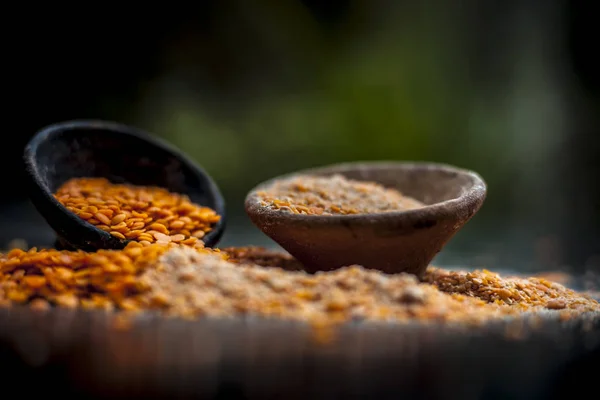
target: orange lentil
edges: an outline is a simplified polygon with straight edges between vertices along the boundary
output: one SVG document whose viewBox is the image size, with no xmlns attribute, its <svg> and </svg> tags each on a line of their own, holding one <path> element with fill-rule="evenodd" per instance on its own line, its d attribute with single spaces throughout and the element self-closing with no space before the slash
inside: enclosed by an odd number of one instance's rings
<svg viewBox="0 0 600 400">
<path fill-rule="evenodd" d="M 571 290 L 560 284 L 536 277 L 527 278 L 515 277 L 502 277 L 495 273 L 486 270 L 469 272 L 459 271 L 450 271 L 433 267 L 429 267 L 425 274 L 424 281 L 434 285 L 440 290 L 454 296 L 462 295 L 474 298 L 478 298 L 488 303 L 517 307 L 524 311 L 542 308 L 553 309 L 565 309 L 588 311 L 598 310 L 598 303 L 588 295 Z"/>
<path fill-rule="evenodd" d="M 172 240 L 164 238 L 175 236 L 181 244 L 198 246 L 203 245 L 195 238 L 202 238 L 221 219 L 214 210 L 191 203 L 188 196 L 174 193 L 162 188 L 150 186 L 138 186 L 126 184 L 114 184 L 103 178 L 75 178 L 66 182 L 56 191 L 55 196 L 64 206 L 88 222 L 118 238 L 136 241 L 145 245 L 159 241 L 164 243 Z M 154 231 L 164 235 L 157 238 Z M 179 240 L 181 234 L 185 237 Z"/>
<path fill-rule="evenodd" d="M 111 224 L 111 220 L 106 214 L 106 213 L 98 212 L 94 215 L 98 221 L 107 226 Z M 102 210 L 105 211 L 113 211 L 111 210 Z"/>
<path fill-rule="evenodd" d="M 181 234 L 176 234 L 171 236 L 170 237 L 171 241 L 176 242 L 180 242 L 184 240 L 185 239 L 185 235 Z"/>
<path fill-rule="evenodd" d="M 85 308 L 118 309 L 137 309 L 146 307 L 138 298 L 145 289 L 137 277 L 147 268 L 158 267 L 159 257 L 171 248 L 158 244 L 149 244 L 145 247 L 133 241 L 122 250 L 100 250 L 94 253 L 79 251 L 63 251 L 48 249 L 24 251 L 20 249 L 14 249 L 5 254 L 0 253 L 0 305 L 9 301 L 15 303 L 30 303 L 33 308 L 44 309 L 46 304 L 70 308 L 81 306 Z M 194 252 L 210 252 L 226 258 L 226 255 L 210 249 L 195 248 Z"/>
</svg>

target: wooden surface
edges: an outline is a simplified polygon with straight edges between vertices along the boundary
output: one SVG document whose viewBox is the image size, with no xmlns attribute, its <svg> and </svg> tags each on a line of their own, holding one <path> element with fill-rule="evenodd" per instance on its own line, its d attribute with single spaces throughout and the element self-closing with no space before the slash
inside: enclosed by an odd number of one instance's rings
<svg viewBox="0 0 600 400">
<path fill-rule="evenodd" d="M 455 330 L 439 326 L 371 324 L 349 325 L 340 330 L 336 340 L 326 345 L 320 344 L 307 326 L 288 322 L 248 319 L 184 321 L 145 317 L 126 330 L 116 330 L 114 320 L 101 313 L 62 310 L 40 313 L 21 308 L 0 309 L 0 360 L 5 386 L 18 379 L 20 395 L 55 394 L 65 397 L 190 398 L 316 398 L 396 398 L 403 396 L 420 399 L 478 398 L 551 399 L 573 390 L 574 375 L 581 390 L 588 384 L 595 385 L 595 380 L 585 377 L 595 371 L 587 366 L 597 360 L 600 350 L 600 318 L 562 322 L 548 317 L 534 329 L 529 326 L 503 322 L 473 330 Z"/>
</svg>

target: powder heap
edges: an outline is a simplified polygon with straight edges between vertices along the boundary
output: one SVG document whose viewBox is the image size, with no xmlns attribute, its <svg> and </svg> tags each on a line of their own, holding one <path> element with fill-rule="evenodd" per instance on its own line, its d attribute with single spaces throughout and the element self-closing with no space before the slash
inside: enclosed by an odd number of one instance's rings
<svg viewBox="0 0 600 400">
<path fill-rule="evenodd" d="M 214 210 L 192 203 L 188 196 L 170 192 L 163 188 L 151 186 L 138 186 L 127 184 L 115 184 L 103 178 L 75 178 L 64 183 L 55 194 L 55 198 L 71 211 L 87 222 L 120 239 L 128 239 L 146 245 L 156 242 L 164 244 L 172 242 L 195 246 L 199 241 L 221 219 Z"/>
<path fill-rule="evenodd" d="M 165 310 L 178 316 L 195 317 L 201 315 L 228 317 L 243 314 L 249 314 L 307 321 L 315 323 L 323 321 L 340 322 L 348 320 L 370 320 L 403 321 L 411 320 L 474 323 L 513 313 L 512 309 L 487 304 L 482 300 L 466 297 L 459 299 L 443 294 L 432 285 L 420 284 L 415 277 L 407 274 L 387 275 L 357 266 L 346 267 L 330 272 L 319 273 L 312 275 L 302 272 L 290 272 L 282 269 L 232 263 L 210 254 L 201 254 L 190 249 L 175 249 L 161 256 L 161 269 L 147 269 L 140 278 L 145 286 L 153 289 L 146 296 L 159 296 L 165 300 Z"/>
<path fill-rule="evenodd" d="M 465 296 L 482 299 L 488 303 L 504 306 L 510 306 L 521 311 L 529 311 L 541 308 L 558 310 L 569 309 L 583 312 L 588 311 L 599 311 L 598 302 L 587 295 L 575 292 L 558 283 L 536 277 L 529 278 L 509 277 L 504 278 L 497 274 L 486 270 L 469 272 L 459 271 L 455 272 L 437 268 L 429 267 L 424 278 L 425 282 L 435 285 L 440 291 L 456 296 Z"/>
<path fill-rule="evenodd" d="M 424 204 L 410 197 L 405 196 L 395 189 L 390 189 L 373 182 L 365 182 L 348 179 L 339 174 L 325 177 L 309 176 L 300 176 L 278 181 L 266 189 L 257 193 L 263 207 L 299 214 L 312 215 L 340 215 L 378 213 L 409 210 L 423 207 Z"/>
<path fill-rule="evenodd" d="M 596 312 L 600 311 L 600 305 L 594 297 L 587 293 L 578 292 L 567 288 L 562 284 L 538 277 L 527 278 L 519 277 L 504 277 L 487 270 L 476 270 L 472 272 L 458 271 L 453 271 L 429 266 L 420 285 L 432 285 L 444 293 L 461 301 L 466 297 L 484 300 L 488 304 L 509 307 L 520 312 L 548 310 L 563 310 L 578 313 L 591 311 Z M 279 267 L 291 271 L 301 270 L 301 263 L 287 253 L 254 246 L 223 249 L 229 262 L 247 265 L 257 264 L 266 267 Z"/>
<path fill-rule="evenodd" d="M 401 274 L 389 275 L 355 265 L 333 271 L 310 274 L 300 271 L 287 271 L 277 265 L 294 269 L 298 267 L 289 255 L 252 248 L 235 248 L 222 251 L 171 244 L 167 245 L 156 244 L 140 247 L 131 244 L 123 250 L 101 250 L 94 254 L 78 251 L 36 250 L 24 251 L 16 249 L 0 257 L 0 305 L 29 304 L 38 309 L 51 306 L 93 308 L 130 311 L 154 310 L 165 316 L 196 318 L 204 316 L 231 317 L 250 315 L 305 321 L 315 326 L 328 326 L 348 321 L 437 322 L 470 326 L 509 316 L 519 316 L 526 312 L 556 312 L 569 317 L 600 311 L 600 304 L 591 298 L 540 278 L 503 278 L 487 271 L 455 272 L 434 268 L 428 270 L 424 282 L 419 282 L 413 275 Z"/>
</svg>

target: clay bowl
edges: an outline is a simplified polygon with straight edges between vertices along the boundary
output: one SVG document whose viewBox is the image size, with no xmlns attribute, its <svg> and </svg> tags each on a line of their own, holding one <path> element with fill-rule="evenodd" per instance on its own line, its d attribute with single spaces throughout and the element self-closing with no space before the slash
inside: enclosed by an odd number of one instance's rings
<svg viewBox="0 0 600 400">
<path fill-rule="evenodd" d="M 138 129 L 116 123 L 101 121 L 70 121 L 49 126 L 39 131 L 25 147 L 24 158 L 30 200 L 57 234 L 60 247 L 93 251 L 99 249 L 121 249 L 129 242 L 119 239 L 83 220 L 67 209 L 52 196 L 54 192 L 69 179 L 80 177 L 104 177 L 115 183 L 124 183 L 159 186 L 174 192 L 188 195 L 193 202 L 214 209 L 221 217 L 221 221 L 202 239 L 208 247 L 215 245 L 222 235 L 225 223 L 225 204 L 219 189 L 208 174 L 180 151 L 168 144 Z"/>
<path fill-rule="evenodd" d="M 447 165 L 415 162 L 358 162 L 341 164 L 305 170 L 275 178 L 260 184 L 249 193 L 245 202 L 246 212 L 257 227 L 300 261 L 308 272 L 324 271 L 355 264 L 389 273 L 406 272 L 421 276 L 430 262 L 443 247 L 479 210 L 486 196 L 486 184 L 477 173 Z M 270 209 L 261 205 L 257 192 L 264 190 L 278 180 L 300 175 L 328 176 L 333 174 L 340 174 L 350 179 L 376 182 L 399 191 L 424 203 L 425 207 L 408 211 L 353 215 L 323 216 L 294 214 Z"/>
</svg>

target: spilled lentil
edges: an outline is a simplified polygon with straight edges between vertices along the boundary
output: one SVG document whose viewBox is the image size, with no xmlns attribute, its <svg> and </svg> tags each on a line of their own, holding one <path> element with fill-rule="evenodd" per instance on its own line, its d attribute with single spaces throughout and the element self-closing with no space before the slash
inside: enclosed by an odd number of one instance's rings
<svg viewBox="0 0 600 400">
<path fill-rule="evenodd" d="M 257 192 L 261 206 L 276 210 L 308 215 L 345 215 L 402 211 L 424 207 L 426 205 L 417 200 L 407 196 L 394 189 L 387 188 L 377 183 L 352 180 L 338 174 L 330 176 L 298 176 L 278 181 L 262 191 Z"/>
<path fill-rule="evenodd" d="M 132 242 L 123 250 L 101 250 L 96 253 L 50 250 L 14 250 L 0 256 L 0 305 L 27 304 L 40 310 L 53 306 L 76 308 L 134 311 L 154 311 L 166 316 L 197 318 L 205 316 L 226 317 L 252 315 L 305 321 L 317 327 L 329 327 L 349 321 L 437 322 L 470 326 L 505 317 L 513 317 L 530 313 L 558 312 L 567 318 L 600 311 L 600 304 L 592 298 L 543 279 L 503 278 L 487 271 L 456 272 L 430 267 L 422 283 L 413 276 L 404 274 L 389 275 L 355 266 L 314 274 L 280 268 L 293 269 L 297 266 L 289 255 L 252 247 L 217 250 L 185 246 L 174 243 L 143 246 Z"/>
<path fill-rule="evenodd" d="M 44 309 L 54 306 L 73 308 L 79 307 L 87 309 L 122 310 L 132 311 L 152 308 L 152 304 L 147 304 L 140 301 L 140 294 L 149 290 L 138 277 L 146 268 L 154 268 L 160 256 L 171 248 L 179 245 L 172 243 L 168 245 L 154 244 L 147 246 L 142 246 L 136 243 L 131 243 L 122 250 L 100 250 L 94 253 L 89 252 L 33 248 L 27 251 L 14 249 L 5 254 L 0 254 L 0 305 L 9 306 L 13 304 L 28 304 L 37 309 Z M 217 251 L 195 247 L 194 252 L 208 252 L 219 254 Z"/>
<path fill-rule="evenodd" d="M 163 188 L 151 186 L 138 186 L 127 184 L 115 184 L 104 178 L 74 178 L 64 183 L 55 193 L 55 198 L 68 209 L 87 222 L 119 239 L 135 241 L 146 246 L 152 243 L 166 244 L 173 242 L 192 246 L 197 245 L 201 246 L 200 241 L 221 218 L 213 209 L 195 204 L 185 195 L 170 192 Z"/>
<path fill-rule="evenodd" d="M 453 296 L 476 298 L 483 300 L 487 303 L 510 307 L 523 311 L 529 311 L 539 309 L 589 311 L 596 311 L 600 310 L 598 302 L 588 295 L 571 290 L 560 284 L 543 278 L 535 277 L 528 278 L 514 277 L 501 277 L 500 275 L 487 270 L 477 270 L 472 272 L 460 271 L 450 271 L 429 266 L 424 277 L 424 281 L 435 286 L 441 291 Z"/>
<path fill-rule="evenodd" d="M 286 271 L 280 268 L 266 268 L 256 265 L 230 262 L 214 255 L 196 252 L 191 249 L 179 248 L 164 254 L 161 258 L 162 270 L 148 269 L 142 277 L 145 285 L 152 287 L 154 293 L 161 293 L 166 300 L 165 310 L 178 316 L 195 317 L 202 315 L 217 317 L 228 317 L 247 314 L 305 321 L 315 324 L 326 323 L 339 323 L 351 320 L 371 320 L 404 322 L 409 320 L 457 322 L 470 324 L 513 313 L 511 309 L 488 304 L 480 299 L 470 298 L 457 299 L 446 295 L 433 286 L 419 283 L 416 277 L 407 274 L 387 275 L 357 266 L 352 266 L 313 275 L 296 271 Z"/>
</svg>

